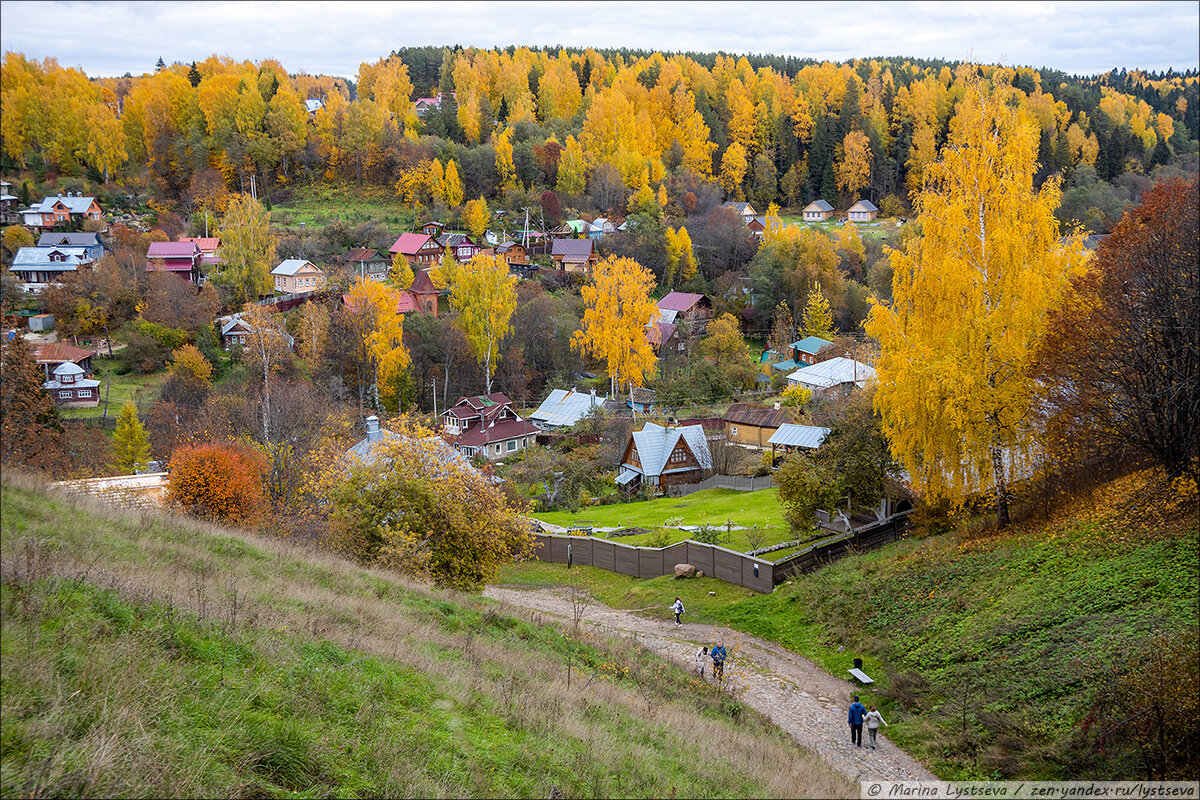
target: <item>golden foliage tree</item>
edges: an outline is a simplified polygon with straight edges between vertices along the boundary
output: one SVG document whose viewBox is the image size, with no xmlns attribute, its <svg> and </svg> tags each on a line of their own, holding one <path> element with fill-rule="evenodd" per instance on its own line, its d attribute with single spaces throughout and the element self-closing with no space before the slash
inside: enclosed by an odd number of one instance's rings
<svg viewBox="0 0 1200 800">
<path fill-rule="evenodd" d="M 657 362 L 645 330 L 657 313 L 657 308 L 650 296 L 655 283 L 653 273 L 632 259 L 609 257 L 600 261 L 593 270 L 592 280 L 581 289 L 585 307 L 580 329 L 572 336 L 571 345 L 574 350 L 605 360 L 610 378 L 611 390 L 615 396 L 618 386 L 629 384 L 641 387 Z"/>
<path fill-rule="evenodd" d="M 496 136 L 495 147 L 495 165 L 501 186 L 508 188 L 515 187 L 515 168 L 513 158 L 513 147 L 511 141 L 511 130 L 507 128 Z"/>
<path fill-rule="evenodd" d="M 407 289 L 412 283 L 415 277 L 409 259 L 402 253 L 397 252 L 393 258 L 390 273 L 391 280 L 394 287 L 401 290 Z"/>
<path fill-rule="evenodd" d="M 813 336 L 827 340 L 831 338 L 833 326 L 832 314 L 829 304 L 822 291 L 819 280 L 814 285 L 808 296 L 807 302 L 803 314 L 803 332 L 805 336 Z"/>
<path fill-rule="evenodd" d="M 485 199 L 481 197 L 475 200 L 467 201 L 463 211 L 463 220 L 464 226 L 473 237 L 481 237 L 485 233 L 490 216 L 488 206 Z"/>
<path fill-rule="evenodd" d="M 353 326 L 360 342 L 357 354 L 362 374 L 374 376 L 375 404 L 396 409 L 399 401 L 399 379 L 412 361 L 403 343 L 403 325 L 404 315 L 399 312 L 399 294 L 381 282 L 360 278 L 355 281 L 349 293 L 349 302 Z M 364 399 L 364 386 L 360 384 L 360 401 Z"/>
<path fill-rule="evenodd" d="M 317 302 L 306 302 L 302 308 L 300 317 L 298 342 L 301 358 L 308 368 L 310 377 L 316 374 L 329 329 L 330 316 L 324 305 Z"/>
<path fill-rule="evenodd" d="M 931 496 L 960 500 L 968 493 L 994 490 L 1000 526 L 1009 524 L 1009 480 L 1033 440 L 1027 416 L 1034 387 L 1027 368 L 1051 310 L 1060 302 L 1069 276 L 1082 263 L 1079 242 L 1060 243 L 1054 211 L 1061 196 L 1057 179 L 1051 178 L 1036 192 L 1033 185 L 1039 134 L 1026 113 L 1008 102 L 1013 92 L 1004 70 L 997 70 L 992 86 L 977 78 L 970 83 L 953 119 L 950 138 L 939 162 L 930 165 L 917 207 L 923 233 L 889 256 L 894 270 L 892 306 L 874 305 L 865 329 L 881 343 L 876 403 L 894 454 L 901 459 L 913 480 Z"/>
<path fill-rule="evenodd" d="M 745 149 L 741 144 L 735 142 L 728 147 L 722 157 L 719 180 L 721 187 L 725 190 L 726 195 L 740 201 L 744 198 L 742 185 L 748 166 L 747 157 Z"/>
<path fill-rule="evenodd" d="M 850 195 L 856 195 L 859 190 L 870 185 L 872 156 L 868 137 L 858 129 L 848 132 L 843 141 L 843 157 L 836 167 L 836 183 L 838 189 Z"/>
<path fill-rule="evenodd" d="M 270 214 L 261 203 L 246 193 L 231 198 L 218 236 L 221 240 L 224 267 L 212 280 L 230 287 L 236 300 L 243 302 L 256 299 L 260 296 L 270 294 L 272 290 L 271 270 L 275 260 L 276 238 L 270 231 Z"/>
<path fill-rule="evenodd" d="M 123 473 L 130 474 L 148 464 L 150 449 L 148 438 L 144 427 L 139 420 L 136 407 L 132 400 L 127 400 L 122 408 L 113 437 L 113 447 L 116 464 Z"/>
<path fill-rule="evenodd" d="M 263 440 L 266 444 L 271 442 L 271 377 L 287 363 L 291 356 L 290 346 L 287 340 L 282 317 L 272 314 L 264 305 L 251 305 L 242 317 L 252 330 L 246 340 L 247 368 L 257 375 L 261 375 L 263 396 L 262 412 Z"/>
<path fill-rule="evenodd" d="M 382 446 L 380 454 L 371 465 L 357 463 L 332 478 L 327 492 L 345 549 L 362 561 L 433 579 L 434 584 L 466 591 L 477 591 L 493 578 L 499 565 L 530 551 L 534 540 L 529 528 L 496 485 L 464 459 L 447 455 L 447 444 L 427 430 L 408 428 Z"/>
<path fill-rule="evenodd" d="M 516 278 L 511 275 L 506 260 L 501 256 L 481 255 L 476 256 L 459 271 L 451 288 L 450 305 L 459 315 L 457 321 L 471 345 L 477 359 L 484 367 L 486 394 L 491 394 L 494 362 L 498 359 L 500 343 L 511 331 L 511 317 L 517 306 Z"/>
<path fill-rule="evenodd" d="M 444 200 L 448 207 L 457 207 L 463 203 L 464 189 L 455 160 L 451 159 L 446 165 L 444 175 Z"/>
<path fill-rule="evenodd" d="M 582 147 L 573 136 L 568 136 L 563 150 L 560 157 L 557 176 L 557 191 L 570 197 L 577 197 L 582 194 L 586 186 L 586 178 L 585 165 Z"/>
<path fill-rule="evenodd" d="M 205 444 L 178 448 L 172 455 L 167 493 L 167 503 L 196 516 L 235 524 L 252 522 L 260 516 L 266 505 L 264 480 L 268 467 L 265 457 L 257 450 L 222 444 Z"/>
</svg>

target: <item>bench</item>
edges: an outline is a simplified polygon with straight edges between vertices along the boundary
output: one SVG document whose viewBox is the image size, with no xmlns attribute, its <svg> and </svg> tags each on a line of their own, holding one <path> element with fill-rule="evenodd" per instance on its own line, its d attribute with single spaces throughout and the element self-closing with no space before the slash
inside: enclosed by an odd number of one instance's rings
<svg viewBox="0 0 1200 800">
<path fill-rule="evenodd" d="M 848 671 L 852 676 L 864 685 L 874 683 L 874 680 L 865 674 L 861 669 L 851 668 Z"/>
</svg>

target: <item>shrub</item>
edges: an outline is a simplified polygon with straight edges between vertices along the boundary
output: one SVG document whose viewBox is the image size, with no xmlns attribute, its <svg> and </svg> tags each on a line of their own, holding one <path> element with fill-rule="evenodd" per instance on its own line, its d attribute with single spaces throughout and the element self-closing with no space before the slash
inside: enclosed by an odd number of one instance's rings
<svg viewBox="0 0 1200 800">
<path fill-rule="evenodd" d="M 168 503 L 199 517 L 233 523 L 253 522 L 265 507 L 264 478 L 267 468 L 266 459 L 257 451 L 224 444 L 208 444 L 181 448 L 175 451 L 170 463 L 171 474 L 167 492 Z"/>
</svg>

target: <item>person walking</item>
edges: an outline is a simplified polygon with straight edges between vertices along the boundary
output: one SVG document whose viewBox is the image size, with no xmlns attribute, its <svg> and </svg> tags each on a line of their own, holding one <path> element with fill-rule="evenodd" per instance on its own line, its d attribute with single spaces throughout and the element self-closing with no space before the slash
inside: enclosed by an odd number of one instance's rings
<svg viewBox="0 0 1200 800">
<path fill-rule="evenodd" d="M 869 734 L 870 746 L 871 749 L 877 749 L 876 744 L 876 737 L 880 724 L 887 726 L 886 722 L 882 717 L 880 712 L 876 710 L 875 705 L 870 705 L 869 710 L 865 717 L 865 723 Z"/>
<path fill-rule="evenodd" d="M 849 706 L 848 720 L 850 728 L 851 737 L 851 741 L 861 748 L 862 746 L 862 731 L 864 716 L 867 710 L 865 706 L 859 702 L 859 696 L 853 695 L 853 703 Z"/>
<path fill-rule="evenodd" d="M 700 678 L 704 680 L 706 668 L 706 663 L 708 660 L 708 646 L 703 646 L 695 653 L 695 663 L 697 672 Z"/>
<path fill-rule="evenodd" d="M 710 650 L 710 656 L 713 662 L 713 675 L 719 680 L 723 678 L 723 673 L 724 663 L 727 656 L 726 650 L 722 644 L 718 643 Z"/>
<path fill-rule="evenodd" d="M 676 596 L 672 607 L 675 617 L 675 623 L 677 627 L 681 627 L 682 623 L 680 617 L 682 613 L 684 613 L 685 609 L 680 597 Z"/>
</svg>

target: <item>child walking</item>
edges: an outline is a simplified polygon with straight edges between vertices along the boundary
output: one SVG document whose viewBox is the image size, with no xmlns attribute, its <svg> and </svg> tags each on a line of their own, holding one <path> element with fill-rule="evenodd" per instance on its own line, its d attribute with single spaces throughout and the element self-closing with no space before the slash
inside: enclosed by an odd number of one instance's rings
<svg viewBox="0 0 1200 800">
<path fill-rule="evenodd" d="M 865 719 L 869 735 L 870 745 L 870 749 L 876 749 L 876 738 L 880 723 L 887 727 L 886 721 L 882 717 L 879 711 L 877 711 L 874 705 L 871 705 Z"/>
</svg>

